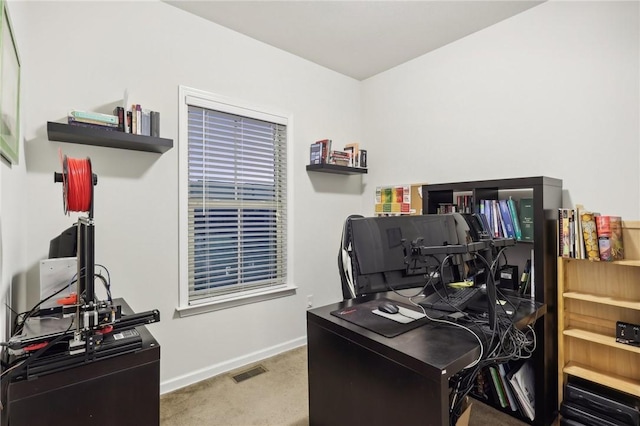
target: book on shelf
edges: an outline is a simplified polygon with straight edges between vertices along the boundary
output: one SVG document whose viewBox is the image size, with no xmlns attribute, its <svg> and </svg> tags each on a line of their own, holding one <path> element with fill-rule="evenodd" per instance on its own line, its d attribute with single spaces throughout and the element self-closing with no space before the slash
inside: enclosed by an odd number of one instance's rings
<svg viewBox="0 0 640 426">
<path fill-rule="evenodd" d="M 72 117 L 68 117 L 68 124 L 73 126 L 97 129 L 109 131 L 119 131 L 117 126 L 110 125 L 103 123 L 99 124 L 91 121 L 77 120 Z"/>
<path fill-rule="evenodd" d="M 518 216 L 516 204 L 512 197 L 508 198 L 507 202 L 512 219 L 515 236 L 517 241 L 522 241 L 522 232 L 519 220 L 519 216 Z"/>
<path fill-rule="evenodd" d="M 582 227 L 581 213 L 584 209 L 584 205 L 577 204 L 575 211 L 575 233 L 576 255 L 576 259 L 586 259 L 585 250 L 584 237 Z"/>
<path fill-rule="evenodd" d="M 137 126 L 136 130 L 136 134 L 141 135 L 142 135 L 142 125 L 143 127 L 142 118 L 142 109 L 140 104 L 135 104 L 134 109 L 135 107 L 136 120 Z"/>
<path fill-rule="evenodd" d="M 367 168 L 368 160 L 367 154 L 367 150 L 361 149 L 359 149 L 359 160 L 358 160 L 360 169 L 361 168 Z"/>
<path fill-rule="evenodd" d="M 515 238 L 515 232 L 511 215 L 510 210 L 507 203 L 507 200 L 503 199 L 498 200 L 498 204 L 501 218 L 502 220 L 504 233 L 503 236 L 507 238 Z"/>
<path fill-rule="evenodd" d="M 349 143 L 344 146 L 343 151 L 348 152 L 349 154 L 350 159 L 349 164 L 350 167 L 359 167 L 359 143 Z"/>
<path fill-rule="evenodd" d="M 329 156 L 328 163 L 343 166 L 350 166 L 350 158 L 349 153 L 343 151 L 331 150 Z"/>
<path fill-rule="evenodd" d="M 100 123 L 105 123 L 118 126 L 118 117 L 114 115 L 94 112 L 89 111 L 75 110 L 71 110 L 67 116 L 72 117 L 75 119 L 90 120 Z"/>
<path fill-rule="evenodd" d="M 567 258 L 571 257 L 570 236 L 570 222 L 569 209 L 565 208 L 559 208 L 558 211 L 558 256 L 561 257 Z"/>
<path fill-rule="evenodd" d="M 582 232 L 585 249 L 585 258 L 589 260 L 596 261 L 600 260 L 597 231 L 595 218 L 600 214 L 588 211 L 582 210 L 581 209 L 579 218 L 580 218 Z"/>
<path fill-rule="evenodd" d="M 622 222 L 621 217 L 608 215 L 595 216 L 596 227 L 598 239 L 598 245 L 600 260 L 607 261 L 622 260 L 624 257 L 624 249 L 622 237 Z"/>
<path fill-rule="evenodd" d="M 151 136 L 151 111 L 147 109 L 141 109 L 141 117 L 142 125 L 141 134 L 147 136 Z"/>
<path fill-rule="evenodd" d="M 533 217 L 534 213 L 533 198 L 521 198 L 520 201 L 521 227 L 522 237 L 522 241 L 534 241 L 534 222 Z"/>
<path fill-rule="evenodd" d="M 151 111 L 150 123 L 151 127 L 151 136 L 154 137 L 160 137 L 160 113 L 157 111 Z"/>
<path fill-rule="evenodd" d="M 90 124 L 96 126 L 98 126 L 103 128 L 107 128 L 116 129 L 117 131 L 118 125 L 116 124 L 108 123 L 90 119 L 76 118 L 68 115 L 67 120 L 68 124 L 74 124 L 79 123 Z"/>
<path fill-rule="evenodd" d="M 526 361 L 518 367 L 513 369 L 507 373 L 507 377 L 514 391 L 516 397 L 526 416 L 533 421 L 535 418 L 535 402 L 534 373 L 531 361 Z"/>
<path fill-rule="evenodd" d="M 473 203 L 471 195 L 458 195 L 456 198 L 457 211 L 463 213 L 472 213 L 472 207 Z"/>
<path fill-rule="evenodd" d="M 124 132 L 126 131 L 126 120 L 125 111 L 124 107 L 118 106 L 114 108 L 113 114 L 118 117 L 118 130 Z"/>
<path fill-rule="evenodd" d="M 310 164 L 322 164 L 322 153 L 323 147 L 321 143 L 312 143 L 310 146 Z"/>
<path fill-rule="evenodd" d="M 320 143 L 322 147 L 322 151 L 321 158 L 322 163 L 328 163 L 329 157 L 330 154 L 332 141 L 329 139 L 322 139 L 324 140 L 319 140 L 314 143 Z"/>
<path fill-rule="evenodd" d="M 498 401 L 499 405 L 503 408 L 507 408 L 508 404 L 507 397 L 500 378 L 498 370 L 495 366 L 490 366 L 489 369 L 492 379 L 493 387 L 497 396 Z"/>
<path fill-rule="evenodd" d="M 506 376 L 508 371 L 508 367 L 503 363 L 497 365 L 500 376 L 500 379 L 504 389 L 507 398 L 508 404 L 512 411 L 518 411 L 518 404 L 511 385 L 508 380 Z"/>
</svg>

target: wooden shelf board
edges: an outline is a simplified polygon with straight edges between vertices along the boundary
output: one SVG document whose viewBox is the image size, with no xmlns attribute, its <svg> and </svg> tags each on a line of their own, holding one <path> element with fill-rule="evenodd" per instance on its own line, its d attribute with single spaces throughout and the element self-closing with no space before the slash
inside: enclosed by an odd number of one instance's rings
<svg viewBox="0 0 640 426">
<path fill-rule="evenodd" d="M 615 261 L 610 263 L 612 263 L 618 265 L 627 266 L 640 267 L 640 260 L 628 260 L 624 259 L 626 260 Z"/>
<path fill-rule="evenodd" d="M 607 346 L 617 349 L 628 351 L 640 354 L 640 347 L 619 343 L 614 339 L 616 338 L 597 333 L 575 328 L 563 330 L 563 335 Z"/>
<path fill-rule="evenodd" d="M 173 147 L 173 140 L 163 138 L 132 134 L 120 131 L 89 128 L 54 122 L 47 122 L 48 139 L 52 141 L 66 142 L 89 145 L 133 150 L 158 153 L 163 153 Z"/>
<path fill-rule="evenodd" d="M 353 167 L 341 166 L 333 164 L 312 164 L 306 166 L 306 171 L 320 172 L 338 174 L 353 175 L 360 174 L 367 174 L 367 168 L 357 168 Z"/>
<path fill-rule="evenodd" d="M 563 369 L 563 372 L 575 376 L 585 379 L 640 397 L 640 381 L 615 375 L 590 368 L 590 367 L 573 362 L 569 362 Z"/>
<path fill-rule="evenodd" d="M 640 267 L 640 260 L 632 259 L 627 259 L 615 261 L 595 261 L 587 259 L 578 259 L 574 258 L 558 257 L 566 262 L 573 261 L 600 263 L 607 265 L 614 265 L 625 266 Z"/>
<path fill-rule="evenodd" d="M 625 308 L 629 309 L 640 310 L 640 302 L 636 301 L 621 299 L 617 299 L 610 297 L 578 292 L 567 292 L 563 293 L 563 298 L 579 300 L 601 304 L 604 304 L 619 307 Z"/>
</svg>

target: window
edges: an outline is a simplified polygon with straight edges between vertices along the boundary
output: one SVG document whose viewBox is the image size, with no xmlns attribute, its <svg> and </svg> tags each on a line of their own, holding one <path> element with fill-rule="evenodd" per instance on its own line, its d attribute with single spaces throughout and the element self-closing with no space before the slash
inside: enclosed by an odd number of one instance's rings
<svg viewBox="0 0 640 426">
<path fill-rule="evenodd" d="M 221 101 L 213 95 L 181 87 L 180 138 L 180 206 L 181 308 L 241 298 L 258 294 L 272 294 L 287 287 L 287 118 Z"/>
</svg>

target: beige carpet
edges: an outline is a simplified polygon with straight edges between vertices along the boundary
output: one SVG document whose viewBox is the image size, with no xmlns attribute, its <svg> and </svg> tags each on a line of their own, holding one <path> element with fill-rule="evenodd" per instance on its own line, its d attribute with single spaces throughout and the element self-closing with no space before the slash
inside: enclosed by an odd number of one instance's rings
<svg viewBox="0 0 640 426">
<path fill-rule="evenodd" d="M 254 365 L 209 379 L 179 390 L 161 396 L 161 426 L 248 426 L 252 425 L 295 426 L 308 426 L 307 373 L 307 354 L 305 346 L 265 360 L 259 363 L 268 371 L 239 383 L 235 382 L 232 377 L 248 370 Z M 526 424 L 473 400 L 470 426 L 490 425 L 495 426 L 525 426 Z"/>
</svg>

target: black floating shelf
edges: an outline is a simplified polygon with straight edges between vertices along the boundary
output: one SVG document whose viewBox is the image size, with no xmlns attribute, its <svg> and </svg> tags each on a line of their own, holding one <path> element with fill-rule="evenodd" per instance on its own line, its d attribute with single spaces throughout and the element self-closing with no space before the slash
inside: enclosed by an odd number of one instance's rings
<svg viewBox="0 0 640 426">
<path fill-rule="evenodd" d="M 328 173 L 350 175 L 363 174 L 367 174 L 367 168 L 357 168 L 337 165 L 331 164 L 313 164 L 306 167 L 307 171 L 319 172 Z"/>
<path fill-rule="evenodd" d="M 123 149 L 160 153 L 162 154 L 173 147 L 173 140 L 163 138 L 132 134 L 119 131 L 90 128 L 54 122 L 47 122 L 48 137 L 50 141 L 66 142 Z"/>
</svg>

